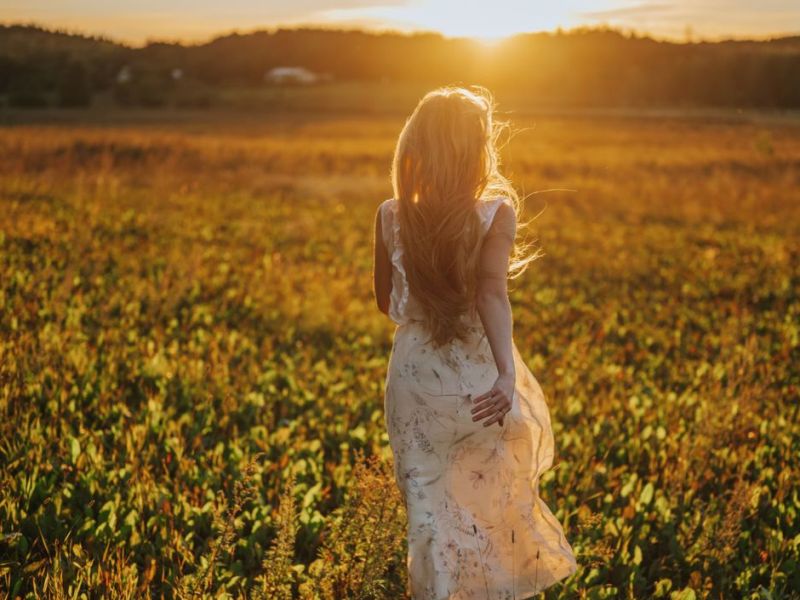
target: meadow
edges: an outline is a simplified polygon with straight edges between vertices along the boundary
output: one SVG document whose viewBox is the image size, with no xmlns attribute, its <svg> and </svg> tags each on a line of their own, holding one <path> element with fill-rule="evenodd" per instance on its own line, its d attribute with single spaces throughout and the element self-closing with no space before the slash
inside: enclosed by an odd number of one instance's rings
<svg viewBox="0 0 800 600">
<path fill-rule="evenodd" d="M 7 123 L 0 131 L 0 591 L 11 598 L 403 598 L 405 593 L 404 514 L 392 480 L 382 392 L 394 326 L 375 308 L 371 290 L 371 240 L 375 208 L 391 195 L 388 174 L 393 145 L 404 115 L 297 114 L 102 121 L 69 112 L 56 123 Z M 518 131 L 502 150 L 507 172 L 527 199 L 528 234 L 545 254 L 510 285 L 517 346 L 547 394 L 556 440 L 556 462 L 542 479 L 542 495 L 564 526 L 581 568 L 574 576 L 543 594 L 547 598 L 797 598 L 800 583 L 800 122 L 722 116 L 510 115 Z"/>
</svg>

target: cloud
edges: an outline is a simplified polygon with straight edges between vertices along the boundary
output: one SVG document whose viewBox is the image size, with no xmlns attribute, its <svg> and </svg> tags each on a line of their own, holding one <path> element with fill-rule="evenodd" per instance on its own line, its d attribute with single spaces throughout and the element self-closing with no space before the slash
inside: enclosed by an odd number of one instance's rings
<svg viewBox="0 0 800 600">
<path fill-rule="evenodd" d="M 749 0 L 674 0 L 670 2 L 661 1 L 630 3 L 605 9 L 579 12 L 577 17 L 588 22 L 603 22 L 618 26 L 627 26 L 648 31 L 658 35 L 678 36 L 689 26 L 698 34 L 705 37 L 755 36 L 800 33 L 800 3 L 795 0 L 763 0 L 756 5 Z"/>
<path fill-rule="evenodd" d="M 655 3 L 653 4 L 639 4 L 627 7 L 614 8 L 602 10 L 579 12 L 578 16 L 584 19 L 591 20 L 616 19 L 622 19 L 644 15 L 651 16 L 662 16 L 674 12 L 677 7 L 666 3 Z"/>
<path fill-rule="evenodd" d="M 51 27 L 65 27 L 75 31 L 109 35 L 117 39 L 137 43 L 150 39 L 172 39 L 203 40 L 224 32 L 234 30 L 248 31 L 281 25 L 294 25 L 302 23 L 329 23 L 328 13 L 333 10 L 343 9 L 355 11 L 399 7 L 407 4 L 409 0 L 239 0 L 141 0 L 110 3 L 106 0 L 72 0 L 67 3 L 60 0 L 0 0 L 3 5 L 0 15 L 0 23 L 32 22 Z"/>
<path fill-rule="evenodd" d="M 248 31 L 285 25 L 291 26 L 309 23 L 337 26 L 438 30 L 448 35 L 470 35 L 498 37 L 524 31 L 551 30 L 558 26 L 592 25 L 600 23 L 646 31 L 658 36 L 680 37 L 689 26 L 701 38 L 800 33 L 800 0 L 629 0 L 492 0 L 488 3 L 469 0 L 227 0 L 130 0 L 112 2 L 102 0 L 0 0 L 3 6 L 0 16 L 1 22 L 34 22 L 53 27 L 65 27 L 89 33 L 98 33 L 137 43 L 149 38 L 164 39 L 202 40 L 234 30 Z"/>
<path fill-rule="evenodd" d="M 336 9 L 360 9 L 387 6 L 397 6 L 406 4 L 409 0 L 293 0 L 289 1 L 271 0 L 228 0 L 221 2 L 214 0 L 141 0 L 121 2 L 109 2 L 102 0 L 72 0 L 68 3 L 57 0 L 3 0 L 2 18 L 7 20 L 11 16 L 28 14 L 29 17 L 48 14 L 70 16 L 83 16 L 92 17 L 118 15 L 125 16 L 156 14 L 169 14 L 179 18 L 194 17 L 219 17 L 223 18 L 233 16 L 265 19 L 273 21 L 304 18 L 318 13 Z"/>
</svg>

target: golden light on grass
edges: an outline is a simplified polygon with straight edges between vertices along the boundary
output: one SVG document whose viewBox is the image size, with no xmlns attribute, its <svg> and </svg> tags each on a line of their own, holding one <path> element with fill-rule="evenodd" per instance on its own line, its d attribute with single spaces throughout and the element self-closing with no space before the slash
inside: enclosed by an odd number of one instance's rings
<svg viewBox="0 0 800 600">
<path fill-rule="evenodd" d="M 79 121 L 0 128 L 0 207 L 0 519 L 9 567 L 0 570 L 0 589 L 20 589 L 19 597 L 48 580 L 47 598 L 64 595 L 69 587 L 89 596 L 236 595 L 282 599 L 313 597 L 405 598 L 405 519 L 389 463 L 363 463 L 356 453 L 387 458 L 381 385 L 394 327 L 374 306 L 369 286 L 372 224 L 377 204 L 391 193 L 386 173 L 400 119 L 393 115 L 238 120 L 202 113 L 187 121 L 143 127 L 140 116 L 112 127 Z M 533 225 L 546 257 L 513 283 L 514 332 L 527 362 L 549 382 L 561 466 L 542 485 L 571 491 L 560 500 L 585 567 L 567 594 L 588 597 L 619 574 L 637 597 L 651 597 L 651 590 L 712 589 L 711 597 L 740 598 L 758 584 L 784 598 L 785 564 L 798 564 L 797 545 L 771 543 L 796 526 L 792 513 L 798 470 L 791 451 L 800 441 L 797 398 L 798 298 L 790 264 L 800 254 L 797 164 L 800 160 L 800 130 L 786 122 L 530 115 L 513 119 L 519 131 L 503 154 L 520 190 L 577 189 L 527 197 L 525 218 L 547 206 Z M 677 571 L 670 561 L 675 547 L 686 557 Z M 544 576 L 541 563 L 529 569 L 532 580 Z"/>
</svg>

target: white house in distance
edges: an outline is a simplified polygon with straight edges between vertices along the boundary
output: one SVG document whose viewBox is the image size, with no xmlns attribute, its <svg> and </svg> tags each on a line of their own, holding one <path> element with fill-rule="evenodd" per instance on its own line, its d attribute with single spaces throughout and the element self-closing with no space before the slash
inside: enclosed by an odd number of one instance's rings
<svg viewBox="0 0 800 600">
<path fill-rule="evenodd" d="M 273 68 L 266 72 L 264 77 L 265 81 L 275 84 L 312 84 L 317 82 L 321 79 L 319 75 L 303 67 L 282 66 Z"/>
<path fill-rule="evenodd" d="M 117 83 L 122 84 L 130 83 L 133 79 L 134 72 L 129 65 L 125 65 L 117 72 L 116 79 Z M 183 79 L 184 75 L 183 69 L 178 67 L 171 69 L 170 76 L 172 80 L 177 81 Z"/>
<path fill-rule="evenodd" d="M 132 78 L 132 70 L 128 65 L 124 65 L 117 74 L 116 79 L 118 83 L 122 84 L 126 84 L 130 82 Z"/>
</svg>

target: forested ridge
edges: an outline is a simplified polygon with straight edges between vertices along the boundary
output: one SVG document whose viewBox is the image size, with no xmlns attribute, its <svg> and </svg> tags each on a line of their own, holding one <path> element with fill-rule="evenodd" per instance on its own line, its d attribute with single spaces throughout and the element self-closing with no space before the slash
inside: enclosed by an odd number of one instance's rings
<svg viewBox="0 0 800 600">
<path fill-rule="evenodd" d="M 134 76 L 130 86 L 146 86 L 154 96 L 169 85 L 177 68 L 185 84 L 200 89 L 250 88 L 264 85 L 264 73 L 277 66 L 302 66 L 335 82 L 405 82 L 421 84 L 480 83 L 498 90 L 512 89 L 529 97 L 531 103 L 576 106 L 649 106 L 800 107 L 800 35 L 762 41 L 670 42 L 602 27 L 516 35 L 492 47 L 466 38 L 448 38 L 432 33 L 409 34 L 304 28 L 229 34 L 198 45 L 157 42 L 134 48 L 109 39 L 44 29 L 33 25 L 0 25 L 0 93 L 12 103 L 56 93 L 64 104 L 87 104 L 94 94 L 119 88 L 119 70 L 127 68 Z"/>
</svg>

